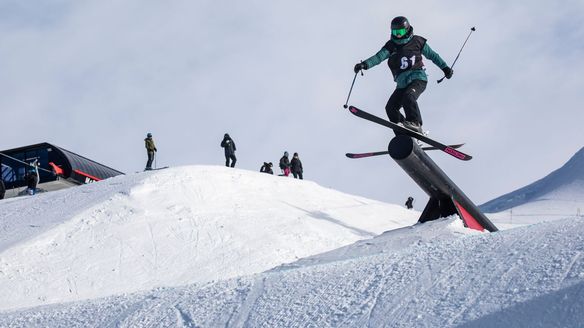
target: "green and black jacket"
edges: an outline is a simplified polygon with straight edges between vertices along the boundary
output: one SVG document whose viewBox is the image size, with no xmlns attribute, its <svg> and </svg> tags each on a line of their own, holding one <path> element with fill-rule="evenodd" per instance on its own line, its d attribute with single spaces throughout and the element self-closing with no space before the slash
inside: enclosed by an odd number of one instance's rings
<svg viewBox="0 0 584 328">
<path fill-rule="evenodd" d="M 392 38 L 373 56 L 364 61 L 368 69 L 373 67 L 388 59 L 388 64 L 394 76 L 394 80 L 397 84 L 398 89 L 404 88 L 415 80 L 427 81 L 428 79 L 421 59 L 421 55 L 430 60 L 441 69 L 448 66 L 446 62 L 434 51 L 429 46 L 424 38 L 416 35 L 413 35 L 402 40 Z M 402 63 L 405 59 L 404 67 L 408 67 L 408 62 L 410 66 L 404 70 L 399 70 L 399 63 L 401 59 Z M 403 57 L 400 54 L 405 50 L 407 54 Z M 411 56 L 418 58 L 412 61 Z"/>
</svg>

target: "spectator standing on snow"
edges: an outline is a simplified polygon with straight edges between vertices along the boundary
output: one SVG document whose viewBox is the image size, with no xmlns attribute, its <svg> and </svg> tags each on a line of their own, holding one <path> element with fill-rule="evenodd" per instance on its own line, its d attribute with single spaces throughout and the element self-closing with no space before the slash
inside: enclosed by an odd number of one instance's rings
<svg viewBox="0 0 584 328">
<path fill-rule="evenodd" d="M 291 171 L 295 179 L 296 178 L 303 179 L 303 170 L 302 163 L 299 157 L 298 153 L 295 152 L 291 161 L 290 160 Z"/>
<path fill-rule="evenodd" d="M 30 165 L 27 175 L 26 179 L 27 183 L 27 193 L 30 195 L 34 195 L 36 192 L 36 188 L 39 181 L 38 164 L 38 160 L 35 159 Z"/>
<path fill-rule="evenodd" d="M 272 162 L 266 163 L 268 162 L 264 162 L 262 168 L 261 166 L 260 172 L 264 173 L 273 174 L 272 166 L 273 166 Z"/>
<path fill-rule="evenodd" d="M 225 165 L 228 167 L 234 167 L 237 160 L 235 155 L 236 147 L 235 143 L 229 135 L 228 133 L 225 133 L 224 137 L 221 143 L 221 147 L 225 148 L 224 149 L 225 157 L 226 160 Z"/>
<path fill-rule="evenodd" d="M 157 149 L 156 147 L 151 133 L 147 133 L 147 138 L 144 139 L 145 143 L 145 147 L 147 151 L 148 160 L 146 165 L 145 170 L 152 170 L 152 164 L 154 160 Z"/>
<path fill-rule="evenodd" d="M 288 157 L 289 155 L 287 151 L 285 151 L 283 157 L 280 159 L 279 166 L 282 171 L 284 176 L 289 176 L 290 172 L 290 162 Z"/>
<path fill-rule="evenodd" d="M 407 208 L 408 209 L 412 209 L 413 207 L 413 199 L 414 201 L 413 197 L 409 196 L 406 202 L 405 205 Z"/>
</svg>

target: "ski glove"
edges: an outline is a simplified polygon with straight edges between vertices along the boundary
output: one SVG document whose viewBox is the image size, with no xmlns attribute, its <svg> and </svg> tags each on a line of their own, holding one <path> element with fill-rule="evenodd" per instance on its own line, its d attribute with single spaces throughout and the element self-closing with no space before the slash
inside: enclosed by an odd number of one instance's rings
<svg viewBox="0 0 584 328">
<path fill-rule="evenodd" d="M 366 63 L 362 62 L 357 64 L 356 64 L 354 68 L 354 72 L 357 73 L 362 70 L 367 70 L 368 68 Z"/>
<path fill-rule="evenodd" d="M 442 69 L 444 73 L 446 78 L 449 79 L 453 76 L 453 70 L 449 67 L 448 66 Z"/>
</svg>

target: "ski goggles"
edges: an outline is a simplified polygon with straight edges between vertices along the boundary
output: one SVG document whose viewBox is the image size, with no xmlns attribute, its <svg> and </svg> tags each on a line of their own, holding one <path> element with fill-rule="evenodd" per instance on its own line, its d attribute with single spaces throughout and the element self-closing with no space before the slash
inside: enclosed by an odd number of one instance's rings
<svg viewBox="0 0 584 328">
<path fill-rule="evenodd" d="M 399 29 L 392 29 L 391 31 L 392 35 L 398 37 L 402 37 L 407 33 L 407 29 L 405 28 L 401 28 Z"/>
</svg>

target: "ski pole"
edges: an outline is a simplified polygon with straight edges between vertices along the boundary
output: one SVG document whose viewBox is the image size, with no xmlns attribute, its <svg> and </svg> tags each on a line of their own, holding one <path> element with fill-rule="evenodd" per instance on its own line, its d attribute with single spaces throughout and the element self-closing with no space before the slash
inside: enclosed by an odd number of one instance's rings
<svg viewBox="0 0 584 328">
<path fill-rule="evenodd" d="M 453 68 L 461 53 L 469 38 L 472 33 L 472 32 L 476 31 L 476 28 L 472 26 L 471 30 L 463 44 L 455 59 L 452 64 L 450 68 L 453 69 Z M 445 76 L 443 77 L 437 81 L 437 83 L 441 83 L 444 79 L 447 76 Z"/>
<path fill-rule="evenodd" d="M 21 160 L 15 158 L 10 156 L 3 153 L 0 153 L 0 157 L 3 156 L 20 163 L 24 164 L 28 166 L 31 166 L 31 164 Z M 39 167 L 38 168 L 38 169 L 52 174 L 54 172 L 50 170 L 49 170 Z M 8 165 L 2 164 L 4 165 L 2 166 L 10 166 Z"/>
<path fill-rule="evenodd" d="M 356 78 L 358 74 L 358 72 L 356 72 L 350 88 L 350 89 L 346 102 L 343 106 L 345 109 L 348 108 L 348 102 L 354 85 Z M 363 73 L 361 69 L 361 74 L 363 77 Z"/>
</svg>

